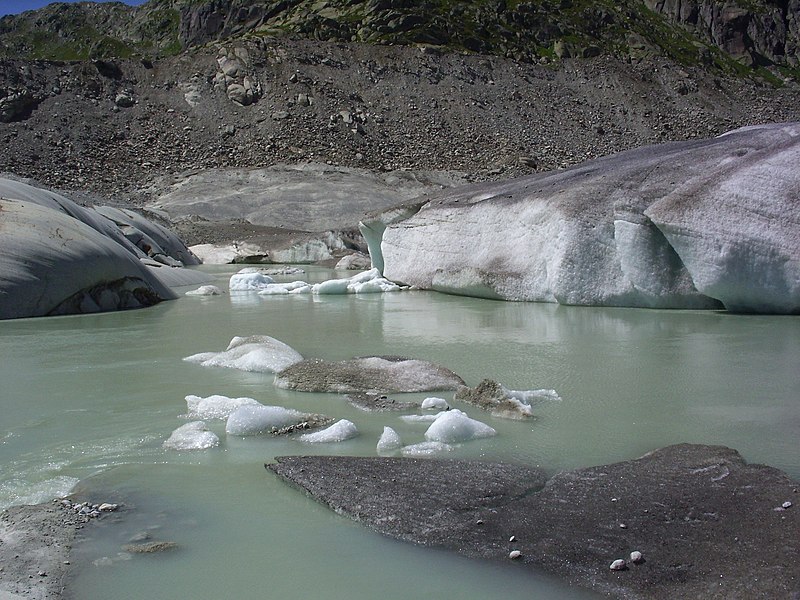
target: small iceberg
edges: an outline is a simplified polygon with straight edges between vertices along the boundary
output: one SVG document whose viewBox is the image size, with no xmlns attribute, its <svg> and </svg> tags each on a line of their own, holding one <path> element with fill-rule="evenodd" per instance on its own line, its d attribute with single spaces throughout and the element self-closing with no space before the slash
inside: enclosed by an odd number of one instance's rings
<svg viewBox="0 0 800 600">
<path fill-rule="evenodd" d="M 183 450 L 200 450 L 215 447 L 219 445 L 219 439 L 217 435 L 207 430 L 205 422 L 201 421 L 194 421 L 181 426 L 173 431 L 169 438 L 163 444 L 164 449 Z"/>
<path fill-rule="evenodd" d="M 354 423 L 346 419 L 342 419 L 325 429 L 315 432 L 302 435 L 297 438 L 301 441 L 311 443 L 324 443 L 341 442 L 352 438 L 358 436 L 358 431 Z"/>
<path fill-rule="evenodd" d="M 222 295 L 223 291 L 218 287 L 214 285 L 203 285 L 194 290 L 187 291 L 185 294 L 187 296 L 209 296 Z"/>
<path fill-rule="evenodd" d="M 230 435 L 248 436 L 269 433 L 276 433 L 297 428 L 308 428 L 315 425 L 330 422 L 330 418 L 304 413 L 299 411 L 278 406 L 269 406 L 259 404 L 241 406 L 231 413 L 227 420 L 226 427 L 226 433 Z M 314 425 L 309 425 L 310 421 Z"/>
<path fill-rule="evenodd" d="M 249 269 L 245 269 L 231 276 L 229 283 L 229 287 L 230 291 L 257 291 L 262 289 L 269 285 L 275 283 L 273 278 L 260 272 Z"/>
<path fill-rule="evenodd" d="M 450 407 L 446 400 L 442 398 L 436 397 L 428 397 L 423 400 L 420 407 L 424 410 L 434 410 L 445 411 L 449 409 Z"/>
<path fill-rule="evenodd" d="M 495 436 L 497 432 L 490 426 L 469 417 L 466 413 L 456 409 L 440 413 L 425 433 L 426 440 L 433 442 L 439 442 L 449 444 L 457 444 L 476 439 Z"/>
<path fill-rule="evenodd" d="M 312 290 L 311 285 L 304 281 L 293 281 L 295 282 L 283 283 L 272 283 L 265 286 L 257 294 L 265 296 L 272 295 L 287 295 L 291 294 L 295 295 L 310 294 Z"/>
<path fill-rule="evenodd" d="M 372 269 L 349 278 L 329 280 L 315 285 L 312 288 L 313 293 L 322 295 L 329 294 L 340 294 L 383 293 L 400 291 L 402 288 L 396 284 L 384 278 L 377 269 Z"/>
<path fill-rule="evenodd" d="M 247 405 L 260 405 L 260 403 L 254 399 L 246 397 L 236 398 L 232 398 L 220 395 L 212 395 L 208 397 L 201 397 L 194 395 L 187 395 L 185 398 L 187 405 L 187 417 L 194 419 L 216 419 L 220 420 L 228 418 L 230 414 L 240 407 Z"/>
<path fill-rule="evenodd" d="M 204 366 L 211 366 L 231 368 L 251 372 L 277 373 L 303 360 L 302 356 L 288 345 L 274 338 L 263 335 L 256 335 L 243 337 L 238 336 L 233 338 L 224 352 L 206 352 L 184 357 L 184 361 L 198 363 Z"/>
<path fill-rule="evenodd" d="M 400 437 L 394 429 L 385 426 L 376 447 L 378 454 L 392 453 L 402 447 L 402 442 Z"/>
<path fill-rule="evenodd" d="M 401 449 L 401 454 L 406 457 L 428 457 L 442 453 L 451 452 L 454 448 L 450 445 L 445 443 L 432 441 L 428 441 L 406 446 Z"/>
<path fill-rule="evenodd" d="M 431 423 L 435 421 L 442 413 L 436 413 L 438 414 L 416 415 L 405 415 L 398 417 L 403 421 L 407 423 Z"/>
</svg>

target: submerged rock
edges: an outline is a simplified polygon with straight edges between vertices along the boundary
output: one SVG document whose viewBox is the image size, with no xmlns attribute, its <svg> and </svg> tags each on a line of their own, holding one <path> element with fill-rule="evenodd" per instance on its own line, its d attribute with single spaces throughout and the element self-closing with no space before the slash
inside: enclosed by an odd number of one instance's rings
<svg viewBox="0 0 800 600">
<path fill-rule="evenodd" d="M 726 308 L 733 311 L 768 313 L 800 313 L 800 169 L 800 123 L 747 127 L 710 140 L 678 142 L 645 147 L 583 163 L 572 168 L 505 181 L 466 186 L 442 193 L 436 200 L 385 211 L 361 223 L 373 263 L 389 280 L 422 288 L 472 296 L 581 305 L 669 308 Z"/>
<path fill-rule="evenodd" d="M 399 357 L 373 356 L 340 361 L 329 361 L 318 359 L 303 360 L 278 373 L 275 380 L 275 385 L 281 388 L 310 392 L 325 392 L 346 393 L 357 392 L 378 393 L 420 392 L 455 388 L 463 384 L 463 379 L 448 369 L 427 361 Z"/>
<path fill-rule="evenodd" d="M 519 465 L 466 461 L 324 456 L 280 458 L 266 467 L 338 512 L 349 515 L 381 533 L 420 544 L 451 549 L 472 557 L 505 561 L 509 555 L 508 532 L 515 533 L 514 550 L 521 552 L 517 560 L 528 568 L 553 572 L 576 584 L 619 598 L 663 600 L 694 597 L 743 598 L 789 598 L 800 593 L 800 511 L 773 512 L 775 501 L 793 494 L 799 484 L 770 466 L 747 464 L 736 451 L 722 447 L 683 444 L 660 449 L 635 460 L 561 473 L 547 480 L 540 470 Z M 608 569 L 613 560 L 634 552 L 648 557 L 624 572 Z"/>
</svg>

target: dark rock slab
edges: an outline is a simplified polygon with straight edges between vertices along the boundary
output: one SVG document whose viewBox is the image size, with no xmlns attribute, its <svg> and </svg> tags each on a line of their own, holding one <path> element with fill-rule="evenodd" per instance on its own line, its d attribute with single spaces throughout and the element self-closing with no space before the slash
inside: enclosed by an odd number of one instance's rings
<svg viewBox="0 0 800 600">
<path fill-rule="evenodd" d="M 418 409 L 420 405 L 419 403 L 407 401 L 399 401 L 384 394 L 377 393 L 354 392 L 347 395 L 346 400 L 354 406 L 362 410 L 372 412 L 401 411 Z"/>
<path fill-rule="evenodd" d="M 511 549 L 522 552 L 518 560 L 530 569 L 552 571 L 573 583 L 624 599 L 725 598 L 797 598 L 800 593 L 800 516 L 796 483 L 776 468 L 747 464 L 735 450 L 717 446 L 677 445 L 657 450 L 635 460 L 555 474 L 543 487 L 542 473 L 533 468 L 499 463 L 324 456 L 279 458 L 267 468 L 308 492 L 314 498 L 386 535 L 422 544 L 447 548 L 475 558 L 507 560 Z M 612 571 L 609 564 L 617 558 L 629 562 L 624 570 Z M 641 551 L 645 560 L 637 565 L 629 561 L 631 551 Z M 794 502 L 794 507 L 779 508 L 786 502 Z"/>
<path fill-rule="evenodd" d="M 392 356 L 371 356 L 339 361 L 330 361 L 319 359 L 304 360 L 288 367 L 276 375 L 275 382 L 276 387 L 300 391 L 345 393 L 362 392 L 378 394 L 428 391 L 454 389 L 464 384 L 463 380 L 452 371 L 428 361 Z"/>
</svg>

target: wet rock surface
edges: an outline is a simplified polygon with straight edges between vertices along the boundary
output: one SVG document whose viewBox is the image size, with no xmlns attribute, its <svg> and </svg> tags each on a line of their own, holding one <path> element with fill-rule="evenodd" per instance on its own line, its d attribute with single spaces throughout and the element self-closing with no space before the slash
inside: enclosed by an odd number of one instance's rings
<svg viewBox="0 0 800 600">
<path fill-rule="evenodd" d="M 635 460 L 559 473 L 548 480 L 538 469 L 500 463 L 352 457 L 283 457 L 266 467 L 340 513 L 346 514 L 383 534 L 420 544 L 447 548 L 475 558 L 516 561 L 531 569 L 551 571 L 572 583 L 623 599 L 719 598 L 794 598 L 800 591 L 800 516 L 793 506 L 785 510 L 782 505 L 796 498 L 798 484 L 779 470 L 766 466 L 746 463 L 737 452 L 726 447 L 684 444 L 662 448 Z M 626 561 L 616 569 L 610 567 L 616 560 Z"/>
<path fill-rule="evenodd" d="M 372 356 L 340 361 L 330 361 L 319 359 L 309 359 L 294 364 L 276 375 L 275 383 L 277 387 L 299 391 L 344 393 L 355 392 L 363 392 L 374 394 L 429 391 L 455 388 L 463 384 L 463 380 L 452 371 L 428 361 L 389 356 Z"/>
<path fill-rule="evenodd" d="M 347 395 L 347 401 L 354 406 L 365 411 L 400 411 L 411 410 L 419 408 L 419 404 L 414 402 L 406 401 L 399 401 L 384 394 L 374 393 L 355 392 Z"/>
</svg>

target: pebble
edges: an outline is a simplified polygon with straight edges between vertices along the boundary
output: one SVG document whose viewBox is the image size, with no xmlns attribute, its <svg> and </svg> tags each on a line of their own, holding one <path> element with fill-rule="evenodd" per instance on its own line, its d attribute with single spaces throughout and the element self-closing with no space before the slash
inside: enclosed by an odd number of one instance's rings
<svg viewBox="0 0 800 600">
<path fill-rule="evenodd" d="M 516 536 L 512 535 L 509 539 L 509 542 L 513 542 L 516 541 Z"/>
<path fill-rule="evenodd" d="M 509 558 L 513 560 L 520 558 L 522 555 L 521 551 L 517 550 L 512 550 L 509 554 Z"/>
<path fill-rule="evenodd" d="M 639 551 L 633 551 L 630 555 L 630 560 L 635 564 L 639 564 L 643 562 L 643 556 L 641 552 Z"/>
<path fill-rule="evenodd" d="M 624 570 L 626 568 L 626 564 L 625 560 L 621 559 L 615 559 L 610 565 L 610 569 L 616 571 Z"/>
<path fill-rule="evenodd" d="M 785 509 L 792 507 L 792 502 L 788 501 L 787 501 L 782 504 L 782 508 Z"/>
<path fill-rule="evenodd" d="M 627 524 L 623 523 L 620 523 L 619 526 L 621 529 L 625 529 L 627 528 Z"/>
</svg>

